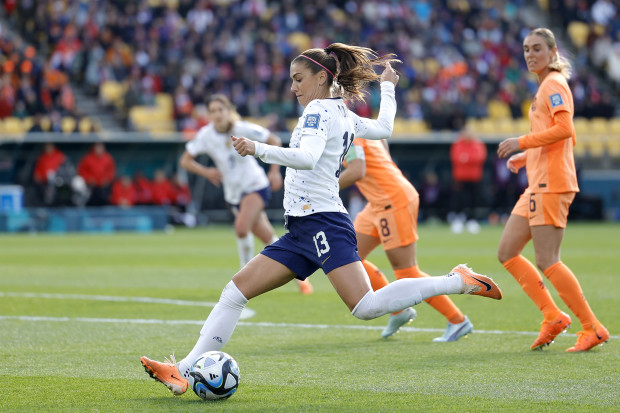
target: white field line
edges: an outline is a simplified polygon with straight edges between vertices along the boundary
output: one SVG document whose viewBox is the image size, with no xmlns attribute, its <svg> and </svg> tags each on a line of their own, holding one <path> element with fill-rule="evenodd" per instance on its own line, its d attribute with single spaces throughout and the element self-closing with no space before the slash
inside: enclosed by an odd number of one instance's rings
<svg viewBox="0 0 620 413">
<path fill-rule="evenodd" d="M 203 325 L 205 320 L 172 320 L 150 319 L 129 319 L 107 318 L 65 317 L 23 316 L 0 316 L 0 321 L 9 321 L 13 320 L 18 321 L 41 322 L 75 322 L 98 323 L 129 324 L 152 324 L 175 325 Z M 240 321 L 237 326 L 254 327 L 281 328 L 321 329 L 354 330 L 374 330 L 379 331 L 385 328 L 381 326 L 357 325 L 338 325 L 316 324 L 284 323 L 262 322 L 246 322 Z M 537 336 L 539 332 L 521 331 L 483 330 L 474 330 L 474 334 L 507 335 L 514 335 Z M 400 331 L 411 332 L 428 332 L 441 333 L 445 329 L 429 328 L 402 327 Z M 620 338 L 618 335 L 611 335 L 610 338 L 615 339 Z"/>
<path fill-rule="evenodd" d="M 57 299 L 71 299 L 105 301 L 153 303 L 192 306 L 213 307 L 216 303 L 177 300 L 144 297 L 130 297 L 72 294 L 27 293 L 0 292 L 0 297 L 46 298 Z M 130 324 L 157 324 L 180 325 L 203 325 L 205 320 L 177 320 L 143 319 L 98 318 L 78 317 L 57 317 L 35 316 L 0 316 L 0 321 L 7 321 L 11 320 L 37 322 L 76 322 L 99 323 Z M 280 328 L 325 329 L 372 330 L 383 330 L 384 326 L 356 325 L 339 325 L 317 324 L 258 322 L 239 321 L 238 326 Z M 539 332 L 521 331 L 483 330 L 474 330 L 475 334 L 518 335 L 537 336 Z M 399 331 L 412 332 L 443 332 L 445 329 L 429 328 L 403 327 Z M 242 314 L 242 319 L 252 317 L 256 311 L 246 308 Z M 611 335 L 610 338 L 616 339 L 620 338 L 618 335 Z"/>
<path fill-rule="evenodd" d="M 212 302 L 190 301 L 148 297 L 133 297 L 115 296 L 95 295 L 73 294 L 34 293 L 30 292 L 0 292 L 0 298 L 4 297 L 13 298 L 32 298 L 55 299 L 87 300 L 94 301 L 121 302 L 133 302 L 157 304 L 165 304 L 181 306 L 213 307 L 218 303 Z M 245 319 L 252 317 L 257 313 L 253 310 L 245 307 L 240 318 Z"/>
</svg>

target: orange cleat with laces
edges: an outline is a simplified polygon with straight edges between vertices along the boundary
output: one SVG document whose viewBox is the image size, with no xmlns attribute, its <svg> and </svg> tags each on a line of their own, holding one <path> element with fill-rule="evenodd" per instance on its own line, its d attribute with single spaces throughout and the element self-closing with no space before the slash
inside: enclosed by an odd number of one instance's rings
<svg viewBox="0 0 620 413">
<path fill-rule="evenodd" d="M 610 336 L 609 332 L 601 323 L 596 323 L 591 326 L 591 328 L 577 333 L 578 337 L 577 342 L 574 346 L 565 350 L 568 352 L 581 352 L 588 351 L 594 347 L 601 344 L 607 342 Z"/>
<path fill-rule="evenodd" d="M 551 344 L 558 335 L 570 327 L 572 321 L 569 315 L 561 311 L 560 314 L 554 321 L 543 321 L 540 332 L 537 338 L 531 346 L 531 350 L 537 350 L 542 348 Z"/>
<path fill-rule="evenodd" d="M 502 294 L 497 284 L 489 277 L 475 272 L 470 268 L 464 264 L 460 264 L 451 271 L 449 275 L 460 275 L 463 282 L 463 294 L 478 295 L 498 300 L 502 299 Z"/>
<path fill-rule="evenodd" d="M 173 356 L 171 356 L 171 361 L 167 360 L 164 363 L 151 360 L 143 356 L 140 360 L 147 373 L 154 379 L 165 385 L 174 395 L 178 396 L 184 394 L 187 390 L 189 386 L 189 381 L 180 374 Z"/>
</svg>

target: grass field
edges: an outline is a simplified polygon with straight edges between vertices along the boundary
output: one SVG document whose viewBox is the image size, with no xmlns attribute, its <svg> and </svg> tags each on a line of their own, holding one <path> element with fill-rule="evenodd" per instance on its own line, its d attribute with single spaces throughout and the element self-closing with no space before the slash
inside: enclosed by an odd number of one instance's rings
<svg viewBox="0 0 620 413">
<path fill-rule="evenodd" d="M 432 275 L 441 275 L 465 261 L 477 271 L 493 276 L 505 293 L 502 302 L 469 296 L 454 296 L 454 300 L 475 325 L 474 333 L 455 343 L 434 343 L 430 340 L 443 332 L 446 320 L 424 303 L 418 306 L 418 320 L 389 340 L 379 338 L 388 316 L 365 322 L 351 316 L 320 270 L 311 277 L 316 293 L 302 297 L 293 283 L 249 302 L 248 307 L 256 313 L 242 321 L 224 350 L 235 357 L 241 368 L 241 384 L 237 393 L 224 402 L 203 402 L 191 392 L 177 398 L 145 374 L 138 360 L 142 354 L 159 360 L 173 352 L 181 359 L 192 347 L 207 314 L 238 265 L 234 236 L 230 227 L 209 227 L 166 234 L 66 235 L 17 235 L 0 237 L 0 411 L 95 411 L 340 412 L 460 411 L 620 411 L 620 241 L 618 224 L 569 224 L 561 256 L 580 279 L 585 294 L 600 320 L 607 326 L 613 336 L 607 344 L 588 353 L 570 354 L 563 351 L 574 344 L 580 325 L 574 317 L 572 328 L 545 351 L 528 351 L 541 322 L 539 312 L 495 258 L 501 227 L 484 227 L 481 235 L 452 235 L 446 226 L 421 225 L 418 251 L 421 268 Z M 379 249 L 370 258 L 393 279 L 383 252 Z M 524 254 L 532 258 L 531 247 Z"/>
</svg>

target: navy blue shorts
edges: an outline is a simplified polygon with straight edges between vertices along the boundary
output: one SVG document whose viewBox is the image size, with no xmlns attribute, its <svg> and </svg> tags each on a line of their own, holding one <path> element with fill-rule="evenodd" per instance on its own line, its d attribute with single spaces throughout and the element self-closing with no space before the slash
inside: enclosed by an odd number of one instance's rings
<svg viewBox="0 0 620 413">
<path fill-rule="evenodd" d="M 242 193 L 241 198 L 242 199 L 247 195 L 251 194 L 252 193 L 257 193 L 263 200 L 266 208 L 272 195 L 271 190 L 269 185 L 266 187 L 256 191 L 246 193 Z M 240 204 L 233 204 L 227 203 L 228 207 L 232 210 L 234 214 L 237 214 L 239 211 Z"/>
<path fill-rule="evenodd" d="M 286 227 L 289 231 L 275 243 L 268 246 L 260 253 L 275 260 L 289 268 L 299 280 L 304 280 L 318 269 L 321 268 L 326 274 L 337 268 L 360 260 L 357 249 L 357 242 L 355 230 L 348 214 L 336 212 L 328 212 L 324 213 L 317 213 L 302 217 L 286 216 L 287 222 Z"/>
</svg>

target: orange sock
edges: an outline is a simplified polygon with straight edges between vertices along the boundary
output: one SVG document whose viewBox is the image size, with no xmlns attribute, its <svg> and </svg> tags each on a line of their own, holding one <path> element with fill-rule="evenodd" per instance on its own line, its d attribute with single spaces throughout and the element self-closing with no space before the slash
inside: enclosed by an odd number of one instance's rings
<svg viewBox="0 0 620 413">
<path fill-rule="evenodd" d="M 444 295 L 440 295 L 424 300 L 430 305 L 444 316 L 450 323 L 457 324 L 463 322 L 465 319 L 464 315 L 448 296 Z M 429 277 L 429 275 L 419 269 L 418 264 L 411 267 L 403 269 L 395 270 L 395 275 L 397 279 L 408 278 L 416 278 Z"/>
<path fill-rule="evenodd" d="M 549 279 L 556 289 L 564 302 L 577 317 L 580 321 L 584 329 L 589 329 L 593 324 L 598 322 L 585 297 L 576 276 L 572 272 L 563 262 L 559 261 L 548 268 L 542 273 Z"/>
<path fill-rule="evenodd" d="M 366 260 L 362 260 L 362 263 L 369 277 L 371 285 L 374 291 L 376 291 L 384 287 L 390 283 L 385 276 L 378 267 L 371 262 Z"/>
<path fill-rule="evenodd" d="M 521 255 L 517 255 L 503 263 L 504 268 L 515 278 L 529 298 L 533 301 L 543 314 L 545 320 L 550 321 L 555 319 L 559 315 L 560 310 L 555 303 L 544 283 L 542 278 L 535 266 L 526 258 Z"/>
</svg>

